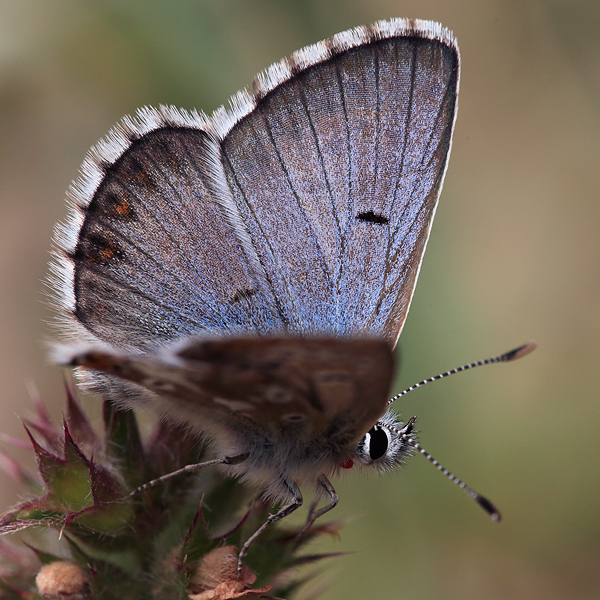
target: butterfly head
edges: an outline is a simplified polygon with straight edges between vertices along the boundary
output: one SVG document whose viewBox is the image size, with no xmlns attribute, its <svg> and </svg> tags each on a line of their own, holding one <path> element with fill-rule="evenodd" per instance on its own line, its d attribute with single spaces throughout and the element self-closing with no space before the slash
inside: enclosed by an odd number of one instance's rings
<svg viewBox="0 0 600 600">
<path fill-rule="evenodd" d="M 414 450 L 412 442 L 416 442 L 414 434 L 414 418 L 410 419 L 407 424 L 402 423 L 394 413 L 388 409 L 381 418 L 365 435 L 359 442 L 356 451 L 356 461 L 363 466 L 372 466 L 383 472 L 392 470 L 404 463 L 406 458 L 410 456 Z"/>
</svg>

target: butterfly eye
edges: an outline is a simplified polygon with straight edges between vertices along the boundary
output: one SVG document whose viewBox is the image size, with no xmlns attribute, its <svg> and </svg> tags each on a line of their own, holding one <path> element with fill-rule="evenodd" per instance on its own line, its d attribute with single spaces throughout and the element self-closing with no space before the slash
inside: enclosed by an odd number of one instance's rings
<svg viewBox="0 0 600 600">
<path fill-rule="evenodd" d="M 379 459 L 385 455 L 389 446 L 389 434 L 387 430 L 375 424 L 368 433 L 368 443 L 367 441 L 369 456 L 372 461 Z"/>
</svg>

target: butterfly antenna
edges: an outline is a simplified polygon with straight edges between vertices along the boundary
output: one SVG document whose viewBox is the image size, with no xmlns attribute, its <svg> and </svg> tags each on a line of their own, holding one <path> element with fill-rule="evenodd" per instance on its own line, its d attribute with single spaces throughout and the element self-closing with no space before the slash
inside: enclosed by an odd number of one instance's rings
<svg viewBox="0 0 600 600">
<path fill-rule="evenodd" d="M 462 481 L 442 465 L 415 440 L 411 435 L 416 417 L 412 417 L 408 422 L 406 426 L 401 430 L 388 426 L 389 428 L 394 430 L 405 442 L 416 450 L 435 466 L 439 471 L 464 491 L 486 511 L 495 522 L 500 522 L 502 518 L 501 514 L 491 501 L 474 490 Z"/>
<path fill-rule="evenodd" d="M 418 388 L 430 383 L 447 377 L 451 375 L 478 367 L 490 364 L 513 361 L 526 355 L 533 351 L 538 345 L 534 342 L 530 342 L 501 355 L 478 361 L 467 364 L 421 381 L 413 385 L 392 397 L 388 402 L 388 406 L 401 397 Z"/>
</svg>

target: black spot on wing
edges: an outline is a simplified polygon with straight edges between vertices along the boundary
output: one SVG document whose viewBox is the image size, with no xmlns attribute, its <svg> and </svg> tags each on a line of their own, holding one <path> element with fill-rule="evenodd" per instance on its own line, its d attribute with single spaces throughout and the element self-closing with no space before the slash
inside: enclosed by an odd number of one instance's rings
<svg viewBox="0 0 600 600">
<path fill-rule="evenodd" d="M 356 215 L 356 219 L 361 220 L 359 221 L 366 222 L 381 225 L 386 224 L 390 221 L 388 218 L 382 215 L 377 214 L 372 211 L 365 211 L 367 212 L 362 212 Z"/>
</svg>

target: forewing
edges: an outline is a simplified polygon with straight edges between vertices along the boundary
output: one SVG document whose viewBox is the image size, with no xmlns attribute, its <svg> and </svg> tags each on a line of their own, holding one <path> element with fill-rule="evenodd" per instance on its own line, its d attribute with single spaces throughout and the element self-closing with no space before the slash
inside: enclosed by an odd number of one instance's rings
<svg viewBox="0 0 600 600">
<path fill-rule="evenodd" d="M 282 316 L 292 332 L 344 335 L 380 335 L 395 345 L 409 307 L 446 168 L 456 110 L 459 70 L 458 51 L 450 32 L 433 23 L 400 19 L 352 30 L 298 52 L 273 67 L 255 81 L 253 98 L 239 96 L 237 116 L 226 113 L 215 117 L 214 126 L 221 138 L 222 158 L 230 191 L 273 290 Z"/>
</svg>

